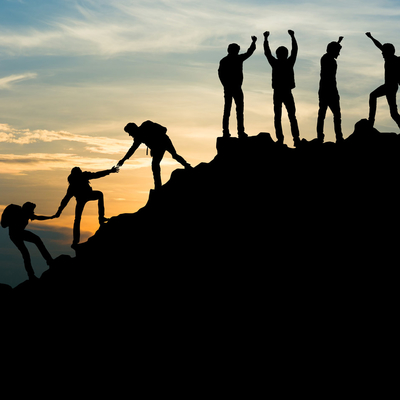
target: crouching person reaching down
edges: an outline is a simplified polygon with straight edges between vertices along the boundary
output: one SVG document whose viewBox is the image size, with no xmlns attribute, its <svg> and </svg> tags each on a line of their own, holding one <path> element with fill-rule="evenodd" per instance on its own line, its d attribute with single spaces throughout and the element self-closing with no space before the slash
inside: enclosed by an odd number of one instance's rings
<svg viewBox="0 0 400 400">
<path fill-rule="evenodd" d="M 128 123 L 124 129 L 135 141 L 124 157 L 118 162 L 117 166 L 120 167 L 131 157 L 142 143 L 151 149 L 152 163 L 152 168 L 156 190 L 160 188 L 162 184 L 161 179 L 161 172 L 160 163 L 166 151 L 170 153 L 174 159 L 184 166 L 187 169 L 193 168 L 191 166 L 182 156 L 178 155 L 173 145 L 171 140 L 167 134 L 167 128 L 151 121 L 145 121 L 139 127 L 134 123 Z"/>
</svg>

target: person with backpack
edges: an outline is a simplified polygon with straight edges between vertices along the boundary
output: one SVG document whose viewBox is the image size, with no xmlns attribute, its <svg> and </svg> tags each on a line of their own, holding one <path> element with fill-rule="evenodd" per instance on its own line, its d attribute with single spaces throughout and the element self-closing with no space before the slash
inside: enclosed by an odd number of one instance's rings
<svg viewBox="0 0 400 400">
<path fill-rule="evenodd" d="M 296 111 L 294 99 L 292 91 L 295 87 L 294 65 L 296 61 L 298 50 L 298 45 L 295 36 L 294 31 L 290 30 L 288 32 L 291 38 L 292 46 L 290 56 L 287 48 L 283 46 L 278 47 L 276 51 L 276 59 L 272 54 L 269 45 L 268 39 L 270 35 L 269 31 L 264 32 L 264 53 L 268 61 L 272 68 L 272 87 L 274 90 L 273 98 L 274 108 L 274 122 L 277 140 L 279 144 L 283 144 L 284 139 L 282 127 L 282 105 L 284 104 L 287 110 L 295 147 L 300 144 L 299 129 L 296 115 Z"/>
<path fill-rule="evenodd" d="M 249 58 L 254 53 L 256 46 L 257 37 L 251 36 L 252 43 L 246 52 L 239 55 L 240 47 L 237 43 L 233 43 L 228 46 L 228 55 L 221 59 L 219 64 L 218 75 L 224 90 L 224 108 L 222 126 L 223 124 L 223 137 L 227 138 L 231 136 L 229 130 L 229 121 L 233 99 L 235 101 L 236 107 L 237 124 L 238 138 L 245 138 L 248 136 L 245 132 L 244 123 L 244 95 L 242 90 L 243 76 L 243 62 Z"/>
<path fill-rule="evenodd" d="M 340 53 L 341 47 L 340 43 L 344 37 L 340 36 L 338 41 L 329 43 L 327 47 L 326 52 L 321 58 L 320 63 L 321 67 L 319 89 L 318 95 L 319 97 L 319 108 L 317 122 L 317 138 L 322 144 L 324 140 L 324 122 L 328 106 L 333 113 L 334 129 L 336 137 L 336 142 L 339 143 L 343 141 L 343 137 L 341 125 L 341 120 L 340 97 L 338 92 L 336 79 L 337 65 L 336 60 Z"/>
<path fill-rule="evenodd" d="M 78 167 L 74 167 L 68 177 L 69 186 L 66 195 L 62 200 L 55 216 L 59 217 L 64 209 L 72 198 L 75 197 L 76 201 L 75 216 L 73 228 L 73 242 L 71 246 L 74 250 L 75 249 L 80 240 L 80 223 L 84 207 L 88 201 L 98 201 L 99 224 L 102 225 L 108 220 L 105 216 L 104 197 L 102 191 L 94 191 L 90 185 L 89 180 L 104 177 L 112 173 L 117 173 L 119 170 L 116 166 L 111 169 L 97 172 L 84 172 Z"/>
<path fill-rule="evenodd" d="M 144 121 L 139 127 L 134 123 L 128 123 L 124 129 L 135 141 L 124 157 L 118 162 L 117 166 L 120 167 L 131 157 L 143 142 L 151 151 L 150 155 L 152 156 L 152 168 L 155 186 L 155 190 L 158 190 L 162 184 L 160 163 L 166 151 L 167 151 L 171 154 L 173 158 L 185 167 L 185 169 L 191 169 L 191 166 L 182 156 L 178 155 L 173 145 L 171 140 L 167 134 L 167 128 L 151 121 Z"/>
<path fill-rule="evenodd" d="M 54 260 L 46 248 L 39 236 L 25 229 L 29 222 L 35 220 L 43 221 L 55 218 L 57 216 L 44 216 L 36 215 L 34 212 L 36 205 L 30 202 L 26 202 L 22 207 L 18 205 L 12 204 L 8 205 L 3 212 L 1 220 L 1 226 L 4 228 L 9 228 L 9 235 L 11 240 L 16 246 L 21 253 L 24 262 L 24 266 L 30 280 L 34 280 L 38 279 L 35 275 L 31 262 L 30 254 L 24 242 L 34 243 L 49 266 L 49 268 Z"/>
<path fill-rule="evenodd" d="M 390 43 L 382 44 L 372 36 L 370 32 L 366 32 L 366 36 L 370 38 L 377 47 L 382 51 L 382 55 L 385 61 L 384 67 L 385 71 L 384 78 L 385 76 L 385 82 L 371 93 L 369 99 L 369 121 L 372 127 L 374 126 L 377 104 L 377 98 L 379 97 L 386 96 L 390 111 L 391 116 L 400 129 L 400 117 L 397 106 L 396 98 L 398 87 L 400 80 L 400 58 L 395 55 L 395 47 Z"/>
</svg>

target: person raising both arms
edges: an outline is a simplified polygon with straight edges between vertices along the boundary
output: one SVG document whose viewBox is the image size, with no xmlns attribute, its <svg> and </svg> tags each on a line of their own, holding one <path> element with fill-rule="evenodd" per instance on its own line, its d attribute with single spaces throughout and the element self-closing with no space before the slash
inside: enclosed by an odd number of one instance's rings
<svg viewBox="0 0 400 400">
<path fill-rule="evenodd" d="M 269 31 L 264 32 L 264 53 L 268 61 L 272 68 L 272 87 L 274 90 L 273 96 L 274 112 L 274 123 L 277 140 L 279 144 L 283 144 L 284 139 L 282 127 L 282 104 L 286 106 L 295 148 L 300 144 L 299 129 L 297 120 L 295 103 L 292 91 L 295 87 L 294 65 L 298 54 L 298 45 L 295 36 L 294 31 L 290 30 L 288 32 L 291 38 L 292 43 L 292 47 L 290 55 L 288 49 L 283 46 L 278 47 L 276 51 L 276 58 L 272 55 L 268 40 L 270 35 Z"/>
</svg>

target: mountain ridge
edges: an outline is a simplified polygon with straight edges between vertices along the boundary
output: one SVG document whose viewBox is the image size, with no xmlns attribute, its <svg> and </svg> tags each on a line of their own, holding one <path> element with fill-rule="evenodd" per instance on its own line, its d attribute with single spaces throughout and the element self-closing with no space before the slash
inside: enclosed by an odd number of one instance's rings
<svg viewBox="0 0 400 400">
<path fill-rule="evenodd" d="M 113 217 L 86 242 L 79 245 L 75 257 L 59 256 L 51 269 L 43 273 L 38 282 L 24 282 L 12 290 L 4 287 L 1 291 L 3 298 L 22 307 L 44 307 L 49 298 L 66 310 L 78 310 L 94 301 L 109 306 L 114 303 L 128 308 L 131 302 L 140 298 L 148 304 L 162 301 L 180 309 L 202 301 L 209 305 L 225 298 L 263 296 L 263 292 L 295 296 L 308 291 L 331 291 L 337 284 L 351 297 L 351 288 L 363 291 L 374 279 L 380 290 L 394 282 L 384 280 L 392 275 L 398 240 L 397 188 L 395 184 L 399 169 L 400 136 L 394 133 L 382 133 L 370 128 L 366 119 L 355 124 L 355 131 L 341 144 L 302 141 L 296 150 L 275 143 L 267 132 L 244 139 L 230 138 L 217 138 L 217 155 L 209 163 L 201 163 L 191 170 L 176 169 L 169 180 L 158 192 L 151 190 L 147 204 L 135 213 Z"/>
</svg>

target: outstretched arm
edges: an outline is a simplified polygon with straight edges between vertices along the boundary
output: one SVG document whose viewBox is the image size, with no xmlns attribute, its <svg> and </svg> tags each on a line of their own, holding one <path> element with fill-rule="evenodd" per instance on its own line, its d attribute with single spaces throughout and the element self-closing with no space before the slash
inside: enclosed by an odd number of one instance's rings
<svg viewBox="0 0 400 400">
<path fill-rule="evenodd" d="M 70 200 L 73 196 L 73 195 L 69 187 L 65 196 L 62 200 L 59 207 L 57 212 L 54 216 L 54 218 L 58 218 L 61 214 L 63 210 L 67 205 Z"/>
<path fill-rule="evenodd" d="M 132 156 L 140 145 L 142 143 L 140 142 L 135 142 L 135 140 L 133 144 L 131 147 L 123 158 L 118 162 L 117 166 L 120 167 L 124 164 L 124 162 Z"/>
<path fill-rule="evenodd" d="M 298 46 L 294 33 L 294 31 L 290 30 L 288 32 L 291 37 L 292 41 L 291 59 L 292 57 L 295 61 L 297 56 L 298 50 Z"/>
<path fill-rule="evenodd" d="M 271 32 L 268 31 L 264 32 L 264 53 L 267 59 L 271 65 L 275 60 L 271 52 L 268 40 L 270 33 Z"/>
<path fill-rule="evenodd" d="M 90 179 L 96 179 L 104 177 L 110 174 L 111 173 L 118 173 L 119 171 L 119 167 L 110 168 L 112 169 L 96 172 L 92 173 L 88 173 L 91 174 L 87 177 Z"/>
<path fill-rule="evenodd" d="M 377 47 L 382 51 L 383 50 L 383 46 L 379 41 L 374 38 L 373 37 L 369 31 L 368 33 L 367 31 L 366 36 L 370 38 L 376 46 Z"/>
<path fill-rule="evenodd" d="M 38 220 L 42 221 L 56 218 L 56 216 L 55 215 L 51 216 L 42 216 L 33 214 L 32 219 L 31 217 L 32 222 L 34 220 Z"/>
</svg>

